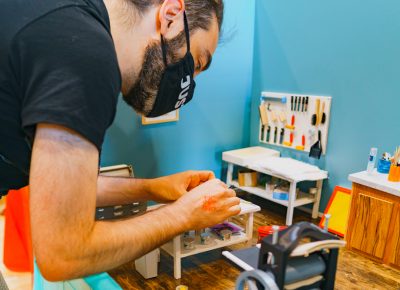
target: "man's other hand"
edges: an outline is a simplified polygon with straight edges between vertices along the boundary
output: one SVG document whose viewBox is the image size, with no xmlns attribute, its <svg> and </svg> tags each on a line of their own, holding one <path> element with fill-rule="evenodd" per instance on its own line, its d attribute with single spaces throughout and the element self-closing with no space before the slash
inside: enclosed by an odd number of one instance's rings
<svg viewBox="0 0 400 290">
<path fill-rule="evenodd" d="M 162 203 L 172 202 L 177 200 L 183 195 L 202 184 L 210 180 L 215 179 L 215 174 L 211 171 L 188 171 L 179 173 L 172 175 L 158 178 L 154 179 L 149 182 L 149 187 L 148 192 L 151 200 Z"/>
<path fill-rule="evenodd" d="M 173 211 L 180 217 L 187 230 L 192 230 L 203 229 L 214 225 L 224 221 L 232 216 L 238 215 L 241 211 L 240 204 L 240 199 L 236 197 L 236 193 L 232 190 L 228 188 L 226 184 L 217 179 L 213 179 L 195 188 L 171 205 L 174 209 Z"/>
</svg>

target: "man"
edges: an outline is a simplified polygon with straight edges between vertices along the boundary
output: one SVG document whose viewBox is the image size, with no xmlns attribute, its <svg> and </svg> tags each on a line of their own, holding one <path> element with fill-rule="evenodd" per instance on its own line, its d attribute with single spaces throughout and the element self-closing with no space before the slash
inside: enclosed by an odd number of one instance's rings
<svg viewBox="0 0 400 290">
<path fill-rule="evenodd" d="M 220 0 L 165 0 L 34 0 L 0 0 L 0 193 L 27 185 L 29 178 L 32 237 L 35 258 L 44 277 L 51 281 L 66 280 L 108 270 L 139 257 L 185 231 L 208 227 L 240 212 L 239 201 L 235 194 L 209 172 L 188 172 L 152 180 L 144 180 L 98 177 L 99 156 L 105 132 L 114 119 L 117 97 L 121 91 L 127 103 L 144 116 L 155 117 L 179 108 L 192 98 L 195 84 L 193 77 L 208 67 L 217 45 L 224 6 Z M 115 205 L 147 200 L 170 203 L 158 210 L 135 218 L 114 222 L 94 222 L 95 206 Z"/>
</svg>

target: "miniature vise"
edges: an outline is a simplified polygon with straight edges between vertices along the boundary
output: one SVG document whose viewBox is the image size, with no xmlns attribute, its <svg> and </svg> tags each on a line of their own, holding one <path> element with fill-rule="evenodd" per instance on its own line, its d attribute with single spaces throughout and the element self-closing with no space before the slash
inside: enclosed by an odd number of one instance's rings
<svg viewBox="0 0 400 290">
<path fill-rule="evenodd" d="M 236 290 L 243 290 L 246 284 L 248 284 L 248 289 L 271 289 L 269 290 L 298 289 L 304 290 L 308 289 L 333 290 L 335 281 L 339 248 L 345 246 L 346 242 L 333 235 L 322 229 L 313 224 L 305 222 L 301 222 L 290 227 L 282 231 L 278 232 L 279 227 L 274 228 L 274 234 L 266 237 L 262 240 L 261 245 L 248 249 L 241 250 L 230 253 L 224 252 L 226 257 L 247 271 L 243 272 L 239 277 L 236 284 Z"/>
</svg>

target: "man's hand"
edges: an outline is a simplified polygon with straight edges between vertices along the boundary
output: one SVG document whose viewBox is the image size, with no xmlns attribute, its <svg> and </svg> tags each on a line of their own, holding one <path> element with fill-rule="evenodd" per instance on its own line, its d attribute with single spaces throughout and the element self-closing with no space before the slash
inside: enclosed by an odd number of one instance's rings
<svg viewBox="0 0 400 290">
<path fill-rule="evenodd" d="M 188 171 L 164 177 L 157 178 L 149 181 L 149 186 L 148 193 L 151 200 L 162 203 L 172 202 L 177 200 L 183 195 L 197 187 L 202 184 L 210 180 L 215 179 L 214 173 L 210 171 Z"/>
<path fill-rule="evenodd" d="M 240 213 L 240 199 L 236 197 L 236 193 L 227 187 L 224 183 L 217 179 L 214 179 L 202 184 L 183 196 L 177 201 L 171 205 L 173 207 L 176 214 L 181 216 L 188 230 L 199 229 L 203 229 L 217 224 L 224 221 L 228 218 L 236 215 Z"/>
</svg>

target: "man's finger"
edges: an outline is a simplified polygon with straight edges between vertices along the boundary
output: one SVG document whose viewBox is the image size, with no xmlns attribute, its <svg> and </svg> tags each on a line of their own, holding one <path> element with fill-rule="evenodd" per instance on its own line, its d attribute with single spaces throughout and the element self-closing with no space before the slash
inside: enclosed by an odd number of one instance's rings
<svg viewBox="0 0 400 290">
<path fill-rule="evenodd" d="M 215 179 L 215 174 L 211 171 L 198 171 L 197 173 L 199 177 L 201 182 L 205 182 L 212 179 Z"/>
<path fill-rule="evenodd" d="M 231 212 L 232 216 L 238 215 L 241 211 L 241 209 L 240 205 L 236 205 L 232 207 L 229 209 L 229 212 Z"/>
<path fill-rule="evenodd" d="M 189 181 L 188 189 L 189 191 L 196 187 L 200 184 L 200 179 L 198 175 L 196 174 L 191 173 L 193 172 L 188 173 L 190 174 L 189 179 L 190 177 L 190 183 Z"/>
<path fill-rule="evenodd" d="M 227 187 L 226 183 L 222 182 L 221 180 L 217 179 L 218 180 L 218 184 L 223 187 L 223 188 L 228 190 L 228 185 Z"/>
<path fill-rule="evenodd" d="M 236 193 L 232 190 L 221 187 L 217 188 L 216 186 L 215 190 L 208 196 L 212 196 L 214 199 L 218 200 L 222 200 L 224 199 L 236 197 Z"/>
<path fill-rule="evenodd" d="M 213 172 L 209 171 L 189 171 L 190 177 L 190 182 L 188 186 L 188 190 L 190 190 L 202 184 L 203 183 L 216 178 Z"/>
<path fill-rule="evenodd" d="M 236 197 L 231 197 L 226 199 L 225 199 L 222 201 L 221 202 L 223 203 L 223 207 L 226 208 L 230 208 L 234 206 L 236 206 L 240 204 L 240 199 Z"/>
<path fill-rule="evenodd" d="M 236 197 L 236 193 L 235 191 L 231 189 L 227 189 L 226 191 L 225 189 L 224 196 L 225 197 L 229 198 L 232 197 Z"/>
</svg>

